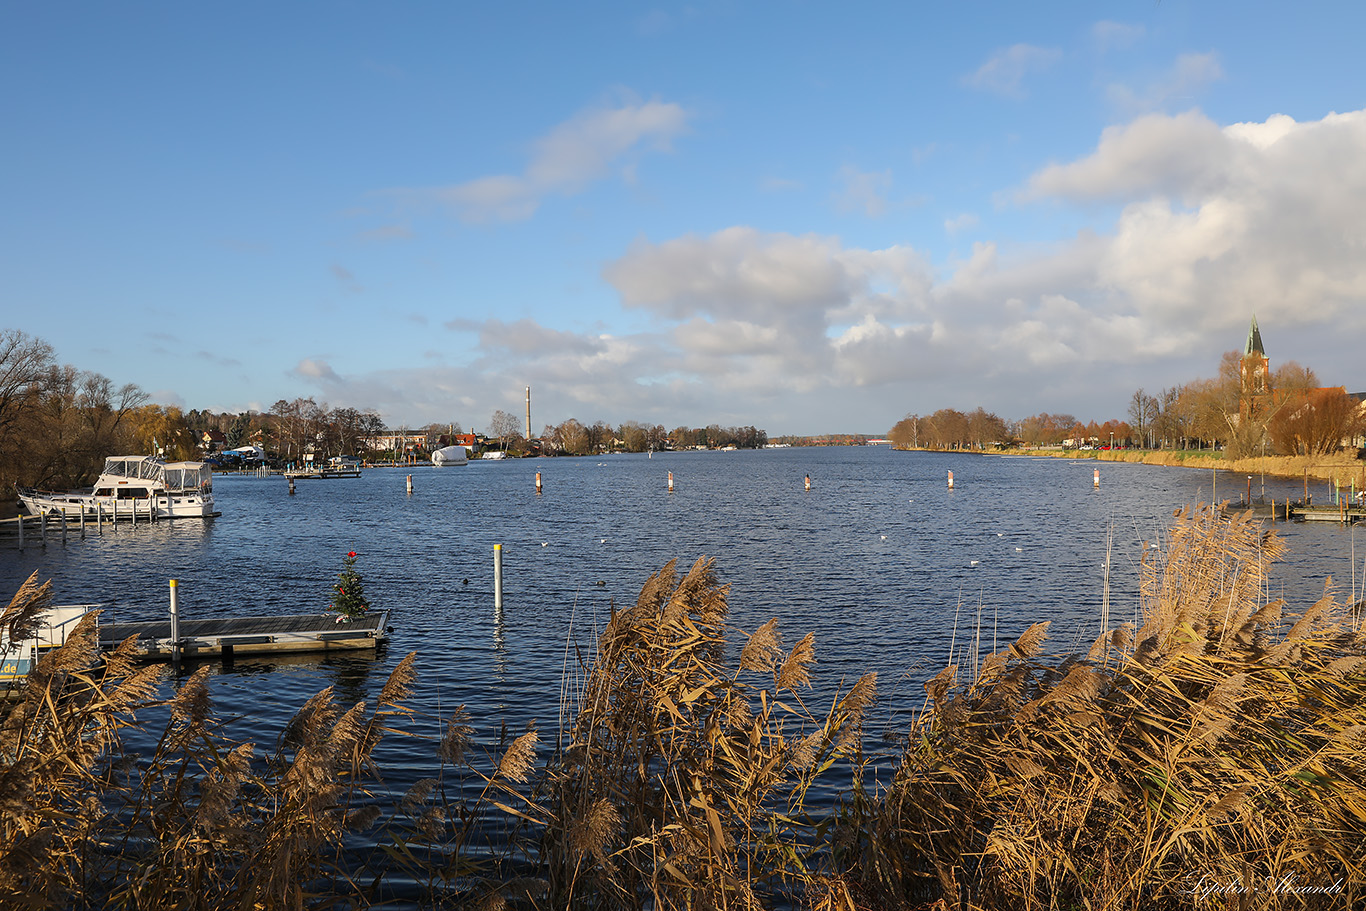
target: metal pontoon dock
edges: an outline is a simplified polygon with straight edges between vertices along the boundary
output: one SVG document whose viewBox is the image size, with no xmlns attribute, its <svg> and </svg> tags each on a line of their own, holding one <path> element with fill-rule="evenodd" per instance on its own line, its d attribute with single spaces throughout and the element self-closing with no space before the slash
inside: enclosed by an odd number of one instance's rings
<svg viewBox="0 0 1366 911">
<path fill-rule="evenodd" d="M 282 473 L 290 480 L 303 479 L 357 478 L 361 476 L 361 467 L 357 465 L 341 465 L 287 470 Z"/>
<path fill-rule="evenodd" d="M 251 655 L 372 649 L 387 639 L 388 610 L 377 610 L 356 621 L 339 624 L 334 613 L 239 618 L 179 619 L 179 654 L 183 657 L 231 657 L 235 655 Z M 136 636 L 138 656 L 150 660 L 169 660 L 175 656 L 177 643 L 172 637 L 170 620 L 101 624 L 99 634 L 101 648 L 111 649 L 130 636 Z"/>
</svg>

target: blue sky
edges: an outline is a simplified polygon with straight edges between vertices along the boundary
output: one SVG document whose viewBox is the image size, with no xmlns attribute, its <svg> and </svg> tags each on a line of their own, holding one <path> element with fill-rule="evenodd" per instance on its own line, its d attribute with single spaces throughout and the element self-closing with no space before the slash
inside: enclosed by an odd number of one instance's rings
<svg viewBox="0 0 1366 911">
<path fill-rule="evenodd" d="M 0 323 L 51 342 L 61 361 L 143 387 L 159 402 L 216 411 L 265 410 L 282 397 L 377 409 L 392 426 L 456 422 L 483 430 L 495 408 L 518 412 L 531 385 L 535 428 L 566 419 L 755 425 L 776 433 L 883 432 L 906 413 L 981 406 L 1009 419 L 1046 411 L 1099 420 L 1124 417 L 1130 395 L 1214 375 L 1222 352 L 1240 347 L 1255 312 L 1273 365 L 1295 359 L 1328 384 L 1366 390 L 1366 77 L 1358 45 L 1366 23 L 1362 4 L 1215 3 L 862 4 L 699 2 L 687 5 L 394 3 L 0 4 Z"/>
</svg>

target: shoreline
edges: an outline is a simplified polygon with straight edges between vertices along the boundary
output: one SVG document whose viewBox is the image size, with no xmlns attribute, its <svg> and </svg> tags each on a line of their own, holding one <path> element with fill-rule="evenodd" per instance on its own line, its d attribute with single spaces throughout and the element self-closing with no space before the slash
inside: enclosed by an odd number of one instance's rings
<svg viewBox="0 0 1366 911">
<path fill-rule="evenodd" d="M 1302 478 L 1350 487 L 1354 484 L 1357 490 L 1366 489 L 1366 462 L 1346 453 L 1320 456 L 1266 456 L 1227 460 L 1221 452 L 1208 450 L 1083 450 L 1023 449 L 1010 452 L 989 452 L 984 455 L 1022 455 L 1074 459 L 1093 459 L 1099 462 L 1121 462 L 1227 471 L 1242 474 L 1265 475 L 1289 479 Z"/>
</svg>

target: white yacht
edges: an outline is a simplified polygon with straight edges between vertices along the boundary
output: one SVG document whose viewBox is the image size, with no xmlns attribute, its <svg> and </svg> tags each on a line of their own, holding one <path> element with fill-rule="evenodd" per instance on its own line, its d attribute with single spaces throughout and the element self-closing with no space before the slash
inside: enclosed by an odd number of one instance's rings
<svg viewBox="0 0 1366 911">
<path fill-rule="evenodd" d="M 26 511 L 32 515 L 57 513 L 72 516 L 101 514 L 109 519 L 130 516 L 154 518 L 204 518 L 217 516 L 212 495 L 212 468 L 204 462 L 164 462 L 151 456 L 118 456 L 107 458 L 102 472 L 91 492 L 49 493 L 27 488 L 19 488 L 19 498 Z"/>
</svg>

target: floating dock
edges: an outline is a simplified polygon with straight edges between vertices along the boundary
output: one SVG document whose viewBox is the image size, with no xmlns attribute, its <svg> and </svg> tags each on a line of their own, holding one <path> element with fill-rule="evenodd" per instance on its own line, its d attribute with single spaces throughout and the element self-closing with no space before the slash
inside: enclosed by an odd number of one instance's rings
<svg viewBox="0 0 1366 911">
<path fill-rule="evenodd" d="M 148 660 L 171 660 L 178 653 L 184 658 L 211 657 L 231 658 L 235 656 L 373 649 L 387 639 L 388 610 L 373 611 L 356 621 L 338 623 L 335 613 L 236 618 L 182 619 L 178 620 L 178 641 L 172 638 L 171 620 L 101 624 L 99 634 L 101 647 L 110 650 L 132 635 L 137 638 L 137 655 Z"/>
<path fill-rule="evenodd" d="M 303 479 L 359 478 L 362 470 L 358 467 L 330 467 L 311 469 L 288 470 L 282 473 L 290 480 Z"/>
</svg>

